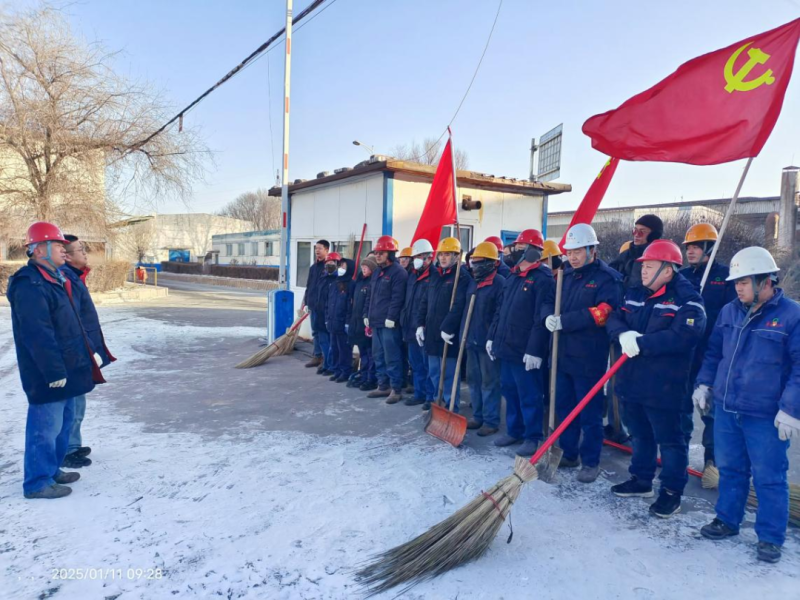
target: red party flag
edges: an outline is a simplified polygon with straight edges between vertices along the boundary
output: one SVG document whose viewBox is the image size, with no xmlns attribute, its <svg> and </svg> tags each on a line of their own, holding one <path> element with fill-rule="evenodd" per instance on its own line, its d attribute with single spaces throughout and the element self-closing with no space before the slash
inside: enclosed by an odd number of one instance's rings
<svg viewBox="0 0 800 600">
<path fill-rule="evenodd" d="M 448 141 L 440 158 L 428 197 L 412 240 L 412 244 L 420 239 L 427 239 L 435 249 L 438 245 L 440 239 L 442 226 L 453 224 L 457 222 L 457 216 L 453 162 L 450 138 Z"/>
<path fill-rule="evenodd" d="M 615 158 L 610 158 L 605 164 L 588 190 L 578 208 L 574 214 L 566 231 L 565 231 L 559 244 L 560 249 L 564 252 L 563 245 L 565 241 L 567 233 L 572 226 L 579 223 L 591 224 L 602 200 L 615 173 L 618 165 L 619 159 Z"/>
<path fill-rule="evenodd" d="M 792 72 L 800 31 L 800 18 L 782 26 L 696 58 L 682 65 L 671 75 L 651 88 L 631 98 L 616 109 L 590 118 L 583 124 L 583 132 L 592 139 L 592 146 L 604 154 L 626 160 L 678 162 L 699 165 L 717 164 L 758 155 L 777 121 Z"/>
</svg>

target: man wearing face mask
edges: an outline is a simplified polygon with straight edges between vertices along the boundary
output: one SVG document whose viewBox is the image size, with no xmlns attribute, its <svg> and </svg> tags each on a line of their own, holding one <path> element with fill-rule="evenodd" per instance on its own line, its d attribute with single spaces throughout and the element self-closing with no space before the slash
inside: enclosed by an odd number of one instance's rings
<svg viewBox="0 0 800 600">
<path fill-rule="evenodd" d="M 327 313 L 328 299 L 331 287 L 337 278 L 338 263 L 341 259 L 341 255 L 337 252 L 329 252 L 324 261 L 324 270 L 320 280 L 317 284 L 316 308 L 311 313 L 317 333 L 322 354 L 323 362 L 317 370 L 317 374 L 330 377 L 334 374 L 331 353 L 331 341 L 330 332 L 327 325 Z"/>
<path fill-rule="evenodd" d="M 681 249 L 670 240 L 657 240 L 648 246 L 640 259 L 643 286 L 626 290 L 622 305 L 609 316 L 607 327 L 609 335 L 618 342 L 623 353 L 630 357 L 617 374 L 616 388 L 633 442 L 633 454 L 629 471 L 632 477 L 629 481 L 613 486 L 610 490 L 619 497 L 652 497 L 659 450 L 662 462 L 660 495 L 649 511 L 655 516 L 666 518 L 680 511 L 681 499 L 687 481 L 688 447 L 683 425 L 684 415 L 693 411 L 689 395 L 689 375 L 694 352 L 704 332 L 706 319 L 702 298 L 678 271 L 682 264 Z"/>
<path fill-rule="evenodd" d="M 499 261 L 498 260 L 497 273 L 506 280 L 511 274 L 511 267 L 504 261 L 505 257 L 503 244 L 501 238 L 497 236 L 490 236 L 483 241 L 492 243 L 497 248 Z"/>
<path fill-rule="evenodd" d="M 473 415 L 467 425 L 468 429 L 477 430 L 477 435 L 482 437 L 497 434 L 500 418 L 500 364 L 489 357 L 485 350 L 489 328 L 499 305 L 502 303 L 505 280 L 498 274 L 499 254 L 495 245 L 490 242 L 481 242 L 472 252 L 470 261 L 471 265 L 472 279 L 466 289 L 465 305 L 462 311 L 451 310 L 442 325 L 442 336 L 449 343 L 456 342 L 455 338 L 465 325 L 470 298 L 475 295 L 475 300 L 469 330 L 467 334 L 467 376 Z"/>
<path fill-rule="evenodd" d="M 411 272 L 408 279 L 405 302 L 401 319 L 404 340 L 407 346 L 408 358 L 412 370 L 414 391 L 413 397 L 405 400 L 405 405 L 410 406 L 421 405 L 434 400 L 434 390 L 428 371 L 428 365 L 427 356 L 423 347 L 418 344 L 416 336 L 416 319 L 415 314 L 427 292 L 431 279 L 431 268 L 433 257 L 433 247 L 427 239 L 418 239 L 412 246 L 411 252 L 412 256 Z"/>
<path fill-rule="evenodd" d="M 459 315 L 465 307 L 466 291 L 470 277 L 465 270 L 456 268 L 461 258 L 461 245 L 458 239 L 449 237 L 440 241 L 437 250 L 438 268 L 434 268 L 431 274 L 432 278 L 426 294 L 422 296 L 419 308 L 416 313 L 416 338 L 419 345 L 423 346 L 428 358 L 428 372 L 435 392 L 437 394 L 441 376 L 442 362 L 445 342 L 450 345 L 446 359 L 443 392 L 445 405 L 449 406 L 459 347 L 453 345 L 454 336 L 443 332 L 442 325 L 451 308 L 450 304 L 453 297 L 453 288 L 457 285 L 452 309 Z M 454 410 L 457 414 L 459 408 L 460 386 L 457 386 Z M 422 409 L 429 409 L 431 404 L 426 402 Z M 456 274 L 457 270 L 459 279 L 456 285 Z"/>
<path fill-rule="evenodd" d="M 373 355 L 376 365 L 378 389 L 368 393 L 369 398 L 387 397 L 386 404 L 394 404 L 402 400 L 402 390 L 404 381 L 402 347 L 402 335 L 400 327 L 400 317 L 404 303 L 408 273 L 397 263 L 396 254 L 398 250 L 397 242 L 390 236 L 386 235 L 379 238 L 374 248 L 378 269 L 372 276 L 369 305 L 364 316 L 364 325 L 373 331 Z"/>
<path fill-rule="evenodd" d="M 487 337 L 486 350 L 492 360 L 499 359 L 501 364 L 501 391 L 506 400 L 507 433 L 494 441 L 496 446 L 502 447 L 524 442 L 516 453 L 521 456 L 532 456 L 542 438 L 543 410 L 543 379 L 541 368 L 549 347 L 549 333 L 544 325 L 545 318 L 554 312 L 555 283 L 551 270 L 540 262 L 544 241 L 539 230 L 527 229 L 519 234 L 511 255 L 515 263 L 511 276 L 506 280 L 503 299 L 496 312 Z"/>
<path fill-rule="evenodd" d="M 347 387 L 357 387 L 363 391 L 371 391 L 377 388 L 376 370 L 372 356 L 372 342 L 363 323 L 363 315 L 369 299 L 370 286 L 372 274 L 377 270 L 377 262 L 373 256 L 369 255 L 362 259 L 360 271 L 356 280 L 350 288 L 347 324 L 346 328 L 348 333 L 349 343 L 358 347 L 360 359 L 360 370 L 349 380 Z"/>
<path fill-rule="evenodd" d="M 332 373 L 330 380 L 339 383 L 344 383 L 348 381 L 351 373 L 353 360 L 352 345 L 348 343 L 348 337 L 346 323 L 349 294 L 354 270 L 354 260 L 340 258 L 337 262 L 336 278 L 329 288 L 326 310 L 326 325 L 330 337 L 331 369 Z"/>
<path fill-rule="evenodd" d="M 639 259 L 650 244 L 663 236 L 663 222 L 657 215 L 647 214 L 639 218 L 635 223 L 633 234 L 633 243 L 614 260 L 608 266 L 622 274 L 624 289 L 628 289 L 642 285 L 641 266 Z"/>
<path fill-rule="evenodd" d="M 560 331 L 559 338 L 556 389 L 556 411 L 560 420 L 564 419 L 607 370 L 609 341 L 606 329 L 607 319 L 611 312 L 619 307 L 622 297 L 622 277 L 597 257 L 598 240 L 594 229 L 589 224 L 575 224 L 567 233 L 564 245 L 568 262 L 560 276 L 564 276 L 561 312 L 560 316 L 549 315 L 544 324 L 550 332 Z M 582 465 L 577 480 L 587 484 L 595 481 L 599 473 L 599 464 L 603 441 L 603 393 L 594 397 L 558 440 L 564 453 L 560 467 L 570 468 Z"/>
</svg>

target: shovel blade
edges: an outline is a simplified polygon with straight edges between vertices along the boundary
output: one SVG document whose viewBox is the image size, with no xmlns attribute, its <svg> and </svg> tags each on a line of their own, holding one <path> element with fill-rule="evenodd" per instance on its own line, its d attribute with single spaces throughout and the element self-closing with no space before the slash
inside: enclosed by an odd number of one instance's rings
<svg viewBox="0 0 800 600">
<path fill-rule="evenodd" d="M 456 447 L 460 446 L 465 436 L 467 428 L 467 421 L 464 416 L 454 413 L 437 404 L 432 404 L 431 407 L 429 420 L 425 427 L 424 431 L 429 434 Z"/>
<path fill-rule="evenodd" d="M 538 473 L 538 478 L 543 481 L 551 484 L 557 481 L 558 468 L 563 456 L 563 450 L 554 445 L 547 452 L 537 463 L 536 466 Z"/>
</svg>

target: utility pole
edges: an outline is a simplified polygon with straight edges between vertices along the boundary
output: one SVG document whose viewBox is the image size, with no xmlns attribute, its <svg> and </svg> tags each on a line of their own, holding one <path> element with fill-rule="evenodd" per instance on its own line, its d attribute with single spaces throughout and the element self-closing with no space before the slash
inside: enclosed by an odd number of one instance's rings
<svg viewBox="0 0 800 600">
<path fill-rule="evenodd" d="M 289 141 L 291 54 L 292 30 L 292 0 L 286 0 L 285 52 L 284 93 L 283 120 L 283 140 L 281 190 L 282 215 L 280 249 L 279 278 L 279 289 L 289 290 L 287 271 L 288 261 L 288 226 L 290 211 L 289 193 L 288 189 L 289 183 Z"/>
</svg>

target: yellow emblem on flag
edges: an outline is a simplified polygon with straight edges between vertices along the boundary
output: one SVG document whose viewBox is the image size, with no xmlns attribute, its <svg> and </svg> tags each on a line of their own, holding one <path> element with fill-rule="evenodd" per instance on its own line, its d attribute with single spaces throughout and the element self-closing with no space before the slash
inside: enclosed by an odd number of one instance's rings
<svg viewBox="0 0 800 600">
<path fill-rule="evenodd" d="M 724 69 L 724 77 L 727 83 L 725 90 L 730 93 L 737 91 L 751 91 L 765 84 L 770 85 L 775 82 L 775 78 L 771 69 L 767 69 L 763 74 L 755 79 L 747 81 L 743 80 L 750 74 L 750 71 L 757 65 L 766 63 L 770 56 L 757 48 L 750 48 L 748 51 L 749 60 L 736 72 L 733 71 L 736 61 L 740 55 L 752 42 L 748 42 L 739 48 L 734 52 L 726 63 Z"/>
</svg>

